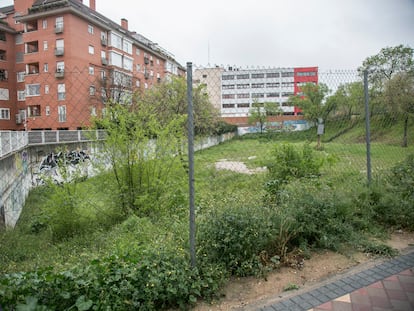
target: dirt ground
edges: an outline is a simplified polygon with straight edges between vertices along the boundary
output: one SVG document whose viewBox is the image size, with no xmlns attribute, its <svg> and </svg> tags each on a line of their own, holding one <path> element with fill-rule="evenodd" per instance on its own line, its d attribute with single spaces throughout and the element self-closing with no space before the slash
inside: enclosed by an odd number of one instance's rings
<svg viewBox="0 0 414 311">
<path fill-rule="evenodd" d="M 366 254 L 361 253 L 345 254 L 340 254 L 328 251 L 317 253 L 313 253 L 309 259 L 305 261 L 301 269 L 285 267 L 268 275 L 266 279 L 262 279 L 250 277 L 246 278 L 235 278 L 230 280 L 223 292 L 223 298 L 218 301 L 210 303 L 201 302 L 192 310 L 199 311 L 251 310 L 257 309 L 260 306 L 278 299 L 284 297 L 297 293 L 297 291 L 305 291 L 328 278 L 342 274 L 351 269 L 357 269 L 384 259 L 374 258 Z M 392 247 L 402 252 L 409 247 L 414 247 L 414 233 L 400 232 L 393 233 L 387 244 Z M 266 168 L 250 169 L 242 162 L 234 161 L 230 161 L 225 158 L 215 163 L 216 169 L 221 170 L 230 170 L 248 174 L 254 174 L 266 170 Z M 294 290 L 286 291 L 288 287 L 296 289 Z"/>
<path fill-rule="evenodd" d="M 235 278 L 230 281 L 224 290 L 222 299 L 211 303 L 200 302 L 193 310 L 200 311 L 248 310 L 253 310 L 269 302 L 297 293 L 297 290 L 286 291 L 285 288 L 298 288 L 299 291 L 306 291 L 316 284 L 336 275 L 344 273 L 351 268 L 356 270 L 360 267 L 364 267 L 382 260 L 362 253 L 357 253 L 344 255 L 328 251 L 317 253 L 313 253 L 309 259 L 305 261 L 302 269 L 284 267 L 268 275 L 266 280 L 252 277 L 244 278 Z M 408 248 L 414 246 L 414 233 L 408 233 L 399 231 L 391 235 L 391 239 L 385 243 L 402 252 Z"/>
</svg>

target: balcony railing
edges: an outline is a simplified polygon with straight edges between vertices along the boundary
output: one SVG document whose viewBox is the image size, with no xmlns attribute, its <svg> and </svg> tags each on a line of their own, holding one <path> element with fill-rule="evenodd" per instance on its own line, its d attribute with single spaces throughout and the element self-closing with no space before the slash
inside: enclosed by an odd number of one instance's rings
<svg viewBox="0 0 414 311">
<path fill-rule="evenodd" d="M 55 48 L 55 56 L 63 56 L 64 54 L 64 48 Z"/>
<path fill-rule="evenodd" d="M 63 25 L 55 25 L 55 34 L 63 33 L 64 27 Z"/>
<path fill-rule="evenodd" d="M 55 72 L 55 77 L 58 78 L 64 78 L 64 71 L 65 70 L 59 69 Z"/>
</svg>

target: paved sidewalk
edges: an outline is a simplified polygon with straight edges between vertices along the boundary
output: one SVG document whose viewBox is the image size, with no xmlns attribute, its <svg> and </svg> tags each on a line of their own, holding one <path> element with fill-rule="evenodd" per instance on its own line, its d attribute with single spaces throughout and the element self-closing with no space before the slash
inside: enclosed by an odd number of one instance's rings
<svg viewBox="0 0 414 311">
<path fill-rule="evenodd" d="M 290 311 L 308 310 L 317 311 L 327 310 L 340 311 L 373 310 L 371 311 L 391 310 L 410 311 L 414 310 L 414 249 L 408 253 L 394 258 L 353 274 L 349 274 L 311 290 L 297 295 L 286 298 L 274 303 L 259 308 L 256 310 L 265 311 L 279 311 L 283 310 Z"/>
</svg>

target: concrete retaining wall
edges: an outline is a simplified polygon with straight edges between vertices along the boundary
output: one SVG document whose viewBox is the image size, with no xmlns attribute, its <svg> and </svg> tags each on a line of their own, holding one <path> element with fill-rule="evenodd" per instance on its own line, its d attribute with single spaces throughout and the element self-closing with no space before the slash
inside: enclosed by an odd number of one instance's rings
<svg viewBox="0 0 414 311">
<path fill-rule="evenodd" d="M 92 156 L 100 151 L 99 142 L 92 142 L 58 143 L 55 141 L 47 143 L 46 142 L 36 141 L 36 143 L 27 145 L 19 150 L 15 149 L 2 158 L 0 158 L 0 228 L 9 227 L 14 227 L 18 220 L 25 202 L 30 190 L 38 184 L 35 181 L 41 163 L 46 156 L 52 153 L 57 153 L 63 150 L 71 151 L 76 150 L 85 150 Z M 235 133 L 229 133 L 218 136 L 202 138 L 197 140 L 194 145 L 195 151 L 205 149 L 235 137 Z M 34 132 L 36 136 L 43 137 L 47 136 Z"/>
</svg>

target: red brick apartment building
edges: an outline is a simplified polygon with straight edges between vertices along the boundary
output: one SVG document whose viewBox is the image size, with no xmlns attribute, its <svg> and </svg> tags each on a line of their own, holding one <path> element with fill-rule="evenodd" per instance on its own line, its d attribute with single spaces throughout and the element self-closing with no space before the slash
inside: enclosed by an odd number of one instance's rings
<svg viewBox="0 0 414 311">
<path fill-rule="evenodd" d="M 90 124 L 91 116 L 100 115 L 109 101 L 118 102 L 129 102 L 133 92 L 138 89 L 144 90 L 172 75 L 185 75 L 185 69 L 174 59 L 173 55 L 143 36 L 128 29 L 128 21 L 122 18 L 120 26 L 96 11 L 96 0 L 89 0 L 89 7 L 83 4 L 81 0 L 14 0 L 14 5 L 0 8 L 0 130 L 53 130 L 78 129 Z"/>
</svg>

